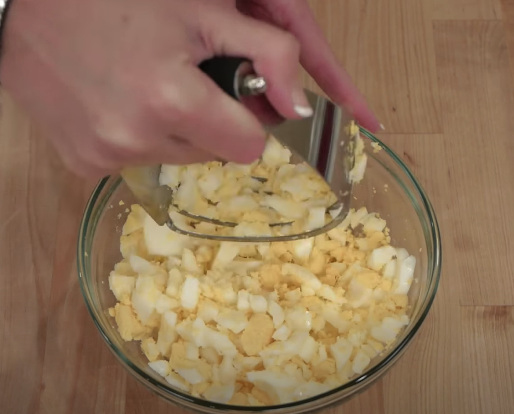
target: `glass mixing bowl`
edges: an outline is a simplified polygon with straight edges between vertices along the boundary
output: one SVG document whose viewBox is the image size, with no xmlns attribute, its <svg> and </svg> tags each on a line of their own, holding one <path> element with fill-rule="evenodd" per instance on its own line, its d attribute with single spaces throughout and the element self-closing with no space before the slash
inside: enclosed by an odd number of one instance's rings
<svg viewBox="0 0 514 414">
<path fill-rule="evenodd" d="M 413 339 L 426 317 L 436 294 L 441 270 L 441 239 L 435 213 L 428 198 L 415 178 L 398 156 L 370 133 L 362 129 L 362 135 L 367 138 L 366 148 L 368 164 L 364 180 L 354 188 L 354 208 L 366 206 L 368 211 L 377 212 L 386 220 L 391 232 L 391 242 L 393 246 L 406 248 L 417 260 L 413 284 L 409 293 L 410 305 L 409 315 L 410 323 L 400 334 L 396 341 L 386 354 L 376 358 L 364 373 L 345 384 L 329 392 L 301 401 L 282 405 L 262 407 L 240 407 L 215 403 L 196 398 L 170 386 L 164 379 L 148 367 L 146 357 L 141 351 L 139 342 L 126 342 L 119 336 L 114 318 L 109 315 L 108 309 L 116 304 L 116 300 L 109 288 L 108 277 L 115 264 L 121 259 L 119 239 L 128 208 L 135 200 L 119 176 L 107 177 L 100 181 L 89 200 L 81 224 L 78 241 L 77 260 L 80 285 L 88 309 L 95 324 L 110 349 L 125 368 L 136 378 L 157 394 L 172 403 L 196 412 L 210 413 L 263 411 L 281 413 L 308 413 L 339 404 L 362 391 L 385 373 L 402 354 Z M 376 153 L 371 149 L 370 142 L 379 144 L 383 149 Z"/>
</svg>

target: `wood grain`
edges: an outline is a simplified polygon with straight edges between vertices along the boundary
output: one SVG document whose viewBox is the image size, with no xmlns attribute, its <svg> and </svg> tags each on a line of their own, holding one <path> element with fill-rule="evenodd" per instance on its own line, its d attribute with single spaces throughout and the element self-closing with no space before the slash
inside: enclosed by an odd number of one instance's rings
<svg viewBox="0 0 514 414">
<path fill-rule="evenodd" d="M 479 299 L 484 277 L 480 270 L 462 265 L 466 260 L 480 254 L 481 244 L 462 246 L 462 228 L 454 228 L 466 217 L 472 217 L 472 211 L 462 211 L 451 206 L 457 203 L 453 195 L 464 180 L 455 181 L 454 140 L 445 139 L 445 135 L 403 135 L 399 136 L 384 136 L 383 140 L 402 157 L 427 191 L 434 205 L 442 232 L 443 254 L 443 270 L 440 288 L 432 310 L 421 331 L 418 339 L 398 364 L 399 368 L 393 369 L 384 379 L 384 398 L 387 412 L 396 413 L 507 413 L 512 407 L 504 403 L 494 406 L 484 406 L 490 399 L 487 393 L 496 394 L 504 401 L 511 401 L 514 397 L 511 389 L 497 384 L 514 384 L 511 369 L 513 362 L 507 349 L 514 326 L 512 322 L 513 306 L 461 306 L 471 299 Z M 401 388 L 409 395 L 418 393 L 420 398 L 402 398 L 397 392 Z M 504 282 L 512 281 L 509 270 L 505 268 Z M 446 378 L 451 379 L 451 386 L 445 387 L 440 384 Z M 484 218 L 486 222 L 494 219 L 494 211 Z M 502 299 L 498 290 L 489 297 Z M 494 384 L 494 391 L 481 384 Z M 466 288 L 470 281 L 477 283 L 474 287 Z M 411 366 L 419 366 L 415 371 L 409 371 Z M 447 185 L 442 187 L 439 183 L 447 181 Z M 506 366 L 499 368 L 499 360 Z M 505 287 L 512 294 L 512 288 Z M 486 279 L 491 281 L 489 274 Z"/>
<path fill-rule="evenodd" d="M 394 369 L 383 379 L 386 413 L 457 414 L 477 413 L 511 414 L 514 400 L 512 369 L 514 363 L 508 349 L 512 340 L 514 326 L 513 321 L 514 307 L 461 307 L 444 303 L 444 296 L 440 296 L 427 324 L 423 327 L 418 340 Z M 400 396 L 398 390 L 402 390 L 403 395 L 417 397 L 405 398 Z"/>
<path fill-rule="evenodd" d="M 510 63 L 514 57 L 514 0 L 502 0 L 502 4 L 503 20 L 505 31 L 507 47 L 509 55 L 509 59 Z M 514 83 L 514 71 L 511 66 L 511 74 L 513 85 Z"/>
<path fill-rule="evenodd" d="M 514 155 L 514 142 L 511 135 L 514 127 L 514 100 L 512 92 L 512 83 L 503 23 L 494 21 L 474 21 L 470 22 L 439 22 L 435 24 L 435 40 L 445 140 L 445 150 L 441 157 L 446 157 L 451 166 L 447 184 L 449 188 L 450 206 L 463 219 L 453 221 L 451 228 L 455 245 L 453 265 L 467 277 L 460 285 L 462 292 L 461 305 L 514 305 L 514 280 L 511 276 L 514 263 L 514 258 L 510 253 L 514 247 L 514 242 L 509 235 L 514 231 L 514 224 L 508 219 L 514 198 L 514 167 L 511 161 Z"/>
<path fill-rule="evenodd" d="M 435 20 L 494 20 L 502 18 L 501 4 L 501 0 L 431 0 L 430 2 L 432 6 L 432 18 Z"/>
<path fill-rule="evenodd" d="M 49 304 L 53 264 L 55 253 L 55 237 L 58 220 L 57 208 L 60 191 L 60 169 L 52 160 L 53 153 L 41 139 L 7 96 L 2 96 L 0 131 L 1 143 L 0 162 L 0 268 L 2 273 L 0 287 L 0 406 L 8 412 L 34 412 L 38 407 L 43 367 L 43 357 L 46 347 L 46 333 L 47 319 L 51 311 Z"/>
<path fill-rule="evenodd" d="M 432 26 L 426 8 L 426 0 L 351 0 L 345 1 L 323 0 L 313 0 L 311 4 L 319 21 L 323 22 L 327 36 L 334 50 L 356 83 L 367 98 L 378 117 L 389 132 L 400 133 L 440 133 L 441 128 L 435 60 L 432 38 Z"/>
<path fill-rule="evenodd" d="M 52 311 L 49 316 L 47 328 L 47 345 L 44 357 L 44 374 L 42 379 L 43 389 L 41 393 L 40 414 L 87 413 L 93 413 L 97 402 L 98 394 L 102 391 L 99 386 L 104 383 L 99 373 L 107 366 L 116 366 L 116 362 L 104 345 L 84 305 L 79 287 L 75 262 L 76 246 L 71 241 L 77 238 L 79 220 L 84 206 L 92 187 L 89 183 L 85 183 L 68 174 L 62 185 L 62 193 L 58 207 L 59 221 L 56 249 L 58 253 L 55 258 L 53 279 L 50 304 Z M 109 393 L 116 392 L 116 384 L 114 381 L 109 388 Z"/>
<path fill-rule="evenodd" d="M 488 351 L 494 352 L 495 347 L 502 350 L 509 342 L 513 326 L 507 327 L 513 307 L 481 307 L 463 306 L 469 291 L 463 288 L 471 278 L 481 278 L 478 272 L 470 273 L 468 267 L 460 266 L 467 258 L 476 255 L 479 245 L 474 250 L 463 251 L 454 226 L 471 214 L 451 207 L 455 202 L 452 195 L 459 184 L 454 178 L 452 155 L 453 146 L 444 135 L 403 135 L 399 136 L 384 136 L 383 140 L 402 157 L 427 191 L 434 205 L 442 232 L 443 256 L 443 269 L 439 291 L 430 314 L 423 327 L 418 338 L 395 368 L 384 379 L 384 401 L 388 413 L 458 413 L 507 413 L 510 408 L 503 404 L 487 411 L 481 404 L 489 399 L 477 395 L 476 387 L 481 388 L 481 383 L 494 384 L 508 394 L 507 389 L 497 384 L 513 384 L 508 368 L 495 372 L 494 367 L 496 362 L 490 358 Z M 505 332 L 492 334 L 491 321 L 480 312 L 473 313 L 476 308 L 495 313 L 497 308 L 507 315 L 502 318 Z M 479 346 L 475 343 L 480 337 L 487 338 L 488 347 Z M 418 395 L 418 398 L 402 398 L 399 388 L 407 395 Z M 502 359 L 507 365 L 511 363 L 506 350 Z M 475 358 L 471 363 L 469 354 L 474 354 Z M 475 296 L 479 297 L 479 289 L 475 288 Z M 447 182 L 444 187 L 440 182 Z"/>
<path fill-rule="evenodd" d="M 483 378 L 497 378 L 507 384 L 514 384 L 514 360 L 512 352 L 512 344 L 514 340 L 514 308 L 505 306 L 483 307 L 461 307 L 461 318 L 463 327 L 472 334 L 465 336 L 461 334 L 463 355 L 463 375 L 471 380 L 466 384 L 469 391 L 468 412 L 472 410 L 479 412 L 490 412 L 506 414 L 511 413 L 514 405 L 514 388 L 497 387 L 495 383 L 483 381 Z"/>
<path fill-rule="evenodd" d="M 400 155 L 422 184 L 434 205 L 442 232 L 443 252 L 443 272 L 439 291 L 431 311 L 415 341 L 385 377 L 361 395 L 330 411 L 334 414 L 510 414 L 514 405 L 514 306 L 513 222 L 510 211 L 514 201 L 514 142 L 511 135 L 514 128 L 514 0 L 488 0 L 310 0 L 334 50 L 388 129 L 380 137 Z M 80 181 L 64 171 L 51 149 L 6 95 L 1 95 L 0 106 L 0 412 L 12 414 L 161 414 L 184 412 L 158 398 L 130 376 L 106 348 L 84 305 L 78 284 L 75 266 L 75 250 L 78 225 L 93 183 Z"/>
</svg>

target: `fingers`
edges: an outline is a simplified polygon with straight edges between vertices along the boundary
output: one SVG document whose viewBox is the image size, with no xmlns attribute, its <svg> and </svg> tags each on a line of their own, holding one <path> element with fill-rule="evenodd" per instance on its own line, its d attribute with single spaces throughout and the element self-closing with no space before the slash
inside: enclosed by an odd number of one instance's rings
<svg viewBox="0 0 514 414">
<path fill-rule="evenodd" d="M 103 143 L 96 148 L 88 151 L 82 145 L 80 153 L 73 148 L 56 148 L 66 167 L 70 170 L 81 176 L 98 178 L 119 172 L 124 166 L 141 166 L 161 164 L 171 164 L 180 165 L 198 163 L 202 163 L 214 160 L 215 156 L 191 145 L 179 138 L 170 137 L 166 138 L 163 137 L 158 147 L 150 147 L 146 150 L 142 152 L 129 152 L 122 148 L 112 147 Z M 84 137 L 83 141 L 92 141 L 91 137 Z"/>
<path fill-rule="evenodd" d="M 258 119 L 239 102 L 233 99 L 226 94 L 198 68 L 187 63 L 182 66 L 168 68 L 157 83 L 157 88 L 152 94 L 152 104 L 153 110 L 159 117 L 164 129 L 186 140 L 193 146 L 220 159 L 242 163 L 249 163 L 255 160 L 262 154 L 265 144 L 265 133 Z M 175 81 L 180 78 L 180 82 Z"/>
<path fill-rule="evenodd" d="M 356 118 L 361 125 L 374 132 L 380 128 L 380 124 L 375 116 L 368 106 L 363 96 L 354 85 L 350 77 L 337 61 L 321 29 L 317 24 L 307 3 L 303 1 L 280 1 L 272 7 L 281 7 L 279 24 L 293 34 L 298 40 L 301 47 L 301 62 L 304 67 L 333 101 L 349 110 Z"/>
<path fill-rule="evenodd" d="M 57 128 L 51 128 L 47 135 L 54 144 L 56 149 L 67 168 L 80 176 L 98 178 L 119 172 L 125 166 L 139 166 L 161 164 L 175 164 L 179 165 L 205 162 L 215 160 L 215 155 L 207 152 L 178 137 L 168 136 L 162 134 L 155 137 L 148 128 L 149 134 L 136 134 L 134 129 L 128 129 L 122 138 L 119 133 L 108 136 L 100 136 L 94 133 L 88 135 L 79 130 L 71 130 L 65 133 Z"/>
<path fill-rule="evenodd" d="M 114 159 L 115 163 L 118 168 L 128 165 L 135 166 L 141 165 L 170 164 L 181 165 L 207 162 L 216 159 L 215 155 L 195 146 L 181 138 L 172 136 L 163 136 L 145 140 L 147 144 L 145 148 L 134 151 L 129 151 L 118 148 L 113 148 L 110 159 Z"/>
<path fill-rule="evenodd" d="M 96 148 L 86 148 L 86 145 L 82 145 L 79 152 L 77 147 L 69 146 L 55 146 L 65 166 L 71 171 L 80 176 L 94 178 L 99 178 L 119 172 L 124 166 L 139 166 L 161 164 L 182 164 L 201 163 L 213 160 L 214 156 L 190 145 L 174 138 L 168 138 L 162 143 L 158 151 L 149 150 L 145 152 L 137 152 L 129 153 L 123 149 L 112 147 L 107 144 L 103 143 Z M 85 142 L 91 142 L 97 138 L 83 137 L 81 140 Z M 165 149 L 172 149 L 171 153 Z"/>
<path fill-rule="evenodd" d="M 249 109 L 259 120 L 263 124 L 267 126 L 276 125 L 281 123 L 284 121 L 284 117 L 278 114 L 275 109 L 264 96 L 252 96 L 250 97 L 242 97 L 241 101 L 245 107 Z"/>
<path fill-rule="evenodd" d="M 312 111 L 299 81 L 299 67 L 300 47 L 294 36 L 273 26 L 242 15 L 234 11 L 206 7 L 201 19 L 204 41 L 206 45 L 214 55 L 242 56 L 251 60 L 257 73 L 266 79 L 268 86 L 266 94 L 268 99 L 278 113 L 287 118 L 300 118 L 312 115 Z"/>
<path fill-rule="evenodd" d="M 145 92 L 134 92 L 139 97 L 133 100 L 135 106 L 121 114 L 114 108 L 104 109 L 95 118 L 93 126 L 88 135 L 88 128 L 73 128 L 66 133 L 67 140 L 54 138 L 61 143 L 60 154 L 69 168 L 83 176 L 98 176 L 115 172 L 125 166 L 149 165 L 161 163 L 172 164 L 188 164 L 219 159 L 249 164 L 262 154 L 265 143 L 265 133 L 257 118 L 241 104 L 224 93 L 196 67 L 189 63 L 181 63 L 163 68 L 162 73 L 153 73 L 153 81 L 147 83 Z"/>
</svg>

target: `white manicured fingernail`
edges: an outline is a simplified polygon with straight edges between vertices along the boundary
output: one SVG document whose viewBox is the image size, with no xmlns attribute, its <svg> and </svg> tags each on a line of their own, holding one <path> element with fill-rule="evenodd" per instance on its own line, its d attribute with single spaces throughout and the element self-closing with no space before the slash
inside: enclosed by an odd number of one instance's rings
<svg viewBox="0 0 514 414">
<path fill-rule="evenodd" d="M 380 124 L 380 128 L 384 131 L 385 131 L 385 126 L 382 124 Z"/>
<path fill-rule="evenodd" d="M 309 117 L 313 115 L 313 109 L 309 106 L 304 106 L 296 105 L 294 108 L 295 112 L 300 116 L 305 118 Z"/>
<path fill-rule="evenodd" d="M 305 118 L 309 117 L 313 115 L 313 110 L 310 105 L 305 94 L 303 89 L 301 87 L 294 90 L 292 98 L 295 112 L 300 116 Z"/>
</svg>

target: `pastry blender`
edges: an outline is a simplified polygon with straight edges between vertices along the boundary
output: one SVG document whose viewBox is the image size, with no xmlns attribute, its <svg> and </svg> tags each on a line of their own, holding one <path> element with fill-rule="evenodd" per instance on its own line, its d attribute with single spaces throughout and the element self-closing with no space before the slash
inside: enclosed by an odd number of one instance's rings
<svg viewBox="0 0 514 414">
<path fill-rule="evenodd" d="M 266 109 L 261 113 L 270 115 L 264 123 L 265 129 L 292 152 L 292 162 L 305 161 L 324 178 L 337 198 L 337 202 L 329 208 L 333 220 L 321 228 L 296 234 L 287 234 L 275 236 L 238 237 L 224 234 L 206 234 L 195 231 L 194 227 L 183 228 L 170 217 L 169 211 L 174 208 L 182 215 L 198 222 L 206 222 L 225 227 L 235 227 L 238 223 L 224 222 L 177 209 L 173 202 L 173 192 L 171 188 L 159 184 L 160 166 L 136 167 L 125 168 L 121 174 L 124 180 L 138 201 L 151 217 L 160 225 L 167 225 L 173 231 L 190 236 L 222 241 L 253 242 L 286 241 L 302 239 L 315 236 L 326 232 L 340 224 L 349 212 L 353 186 L 350 172 L 354 166 L 356 141 L 358 130 L 351 116 L 342 108 L 337 106 L 327 99 L 307 90 L 305 92 L 314 112 L 312 117 L 299 120 L 283 120 L 277 116 L 265 99 L 266 81 L 254 73 L 250 62 L 237 58 L 216 57 L 201 64 L 200 68 L 217 83 L 220 88 L 233 97 L 252 107 L 252 103 L 259 102 L 258 109 Z M 270 226 L 282 226 L 288 223 L 275 223 Z"/>
</svg>

